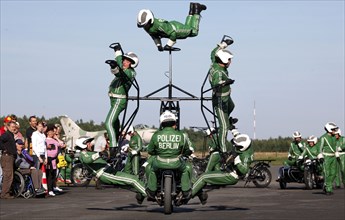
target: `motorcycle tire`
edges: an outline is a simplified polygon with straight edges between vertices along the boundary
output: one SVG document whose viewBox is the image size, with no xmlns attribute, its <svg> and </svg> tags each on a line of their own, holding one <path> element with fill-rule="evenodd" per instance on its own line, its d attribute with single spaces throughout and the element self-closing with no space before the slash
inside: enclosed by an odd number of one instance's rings
<svg viewBox="0 0 345 220">
<path fill-rule="evenodd" d="M 91 180 L 89 177 L 89 171 L 82 165 L 84 164 L 77 164 L 72 168 L 71 173 L 71 179 L 74 186 L 81 187 L 89 185 L 89 184 Z"/>
<path fill-rule="evenodd" d="M 170 176 L 165 176 L 164 179 L 164 214 L 171 214 L 172 212 L 172 177 Z"/>
<path fill-rule="evenodd" d="M 255 180 L 253 180 L 254 185 L 258 188 L 264 188 L 268 186 L 271 182 L 272 178 L 272 175 L 270 171 L 267 167 L 262 166 L 255 169 L 257 170 L 255 171 L 257 175 Z"/>
<path fill-rule="evenodd" d="M 313 189 L 313 175 L 311 171 L 312 170 L 306 169 L 304 171 L 304 181 L 306 188 L 306 189 L 310 190 Z"/>
</svg>

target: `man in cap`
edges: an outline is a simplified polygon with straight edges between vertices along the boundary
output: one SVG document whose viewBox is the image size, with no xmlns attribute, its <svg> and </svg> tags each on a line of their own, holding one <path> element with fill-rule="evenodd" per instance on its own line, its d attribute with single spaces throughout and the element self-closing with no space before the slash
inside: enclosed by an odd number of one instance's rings
<svg viewBox="0 0 345 220">
<path fill-rule="evenodd" d="M 139 174 L 139 169 L 140 163 L 139 165 L 141 155 L 140 153 L 142 149 L 142 139 L 138 133 L 135 130 L 133 126 L 130 126 L 127 130 L 127 135 L 131 136 L 130 137 L 130 138 L 127 151 L 128 151 L 126 164 L 124 168 L 124 172 L 138 176 Z"/>
</svg>

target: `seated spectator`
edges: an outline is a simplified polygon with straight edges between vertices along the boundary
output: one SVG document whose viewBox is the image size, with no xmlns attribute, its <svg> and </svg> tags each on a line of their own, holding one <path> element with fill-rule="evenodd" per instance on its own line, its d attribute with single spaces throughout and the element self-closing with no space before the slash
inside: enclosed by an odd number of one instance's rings
<svg viewBox="0 0 345 220">
<path fill-rule="evenodd" d="M 21 173 L 25 175 L 26 174 L 30 174 L 32 179 L 36 194 L 37 195 L 39 195 L 45 193 L 45 191 L 43 187 L 42 186 L 42 175 L 43 175 L 42 171 L 38 169 L 38 170 L 33 166 L 34 164 L 33 159 L 25 149 L 23 149 L 24 145 L 24 142 L 20 139 L 18 139 L 14 142 L 16 142 L 17 154 L 15 162 L 16 168 L 19 168 Z"/>
</svg>

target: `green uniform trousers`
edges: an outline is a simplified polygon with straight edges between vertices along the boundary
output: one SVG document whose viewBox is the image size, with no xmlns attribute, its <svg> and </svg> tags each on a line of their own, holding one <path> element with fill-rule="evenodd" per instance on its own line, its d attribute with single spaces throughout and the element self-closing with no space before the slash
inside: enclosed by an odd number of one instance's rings
<svg viewBox="0 0 345 220">
<path fill-rule="evenodd" d="M 192 197 L 194 197 L 207 183 L 213 185 L 233 185 L 237 183 L 238 181 L 238 176 L 234 172 L 230 173 L 226 173 L 219 171 L 210 171 L 212 172 L 205 173 L 199 177 L 195 183 L 193 184 L 192 191 Z"/>
<path fill-rule="evenodd" d="M 336 177 L 337 167 L 337 160 L 335 156 L 324 156 L 324 168 L 323 173 L 324 171 L 325 184 L 325 188 L 326 192 L 333 192 L 333 183 Z"/>
<path fill-rule="evenodd" d="M 219 125 L 219 136 L 220 146 L 222 153 L 227 152 L 226 140 L 228 132 L 228 130 L 232 128 L 232 122 L 229 120 L 231 112 L 232 112 L 235 106 L 235 105 L 230 96 L 226 96 L 222 97 L 218 96 L 214 96 L 213 99 L 213 105 L 218 119 Z"/>
<path fill-rule="evenodd" d="M 219 152 L 217 151 L 213 152 L 210 155 L 207 166 L 205 170 L 205 172 L 215 171 L 219 171 L 220 169 L 220 163 L 221 157 Z"/>
<path fill-rule="evenodd" d="M 148 175 L 147 177 L 148 181 L 147 186 L 149 190 L 154 192 L 157 191 L 157 177 L 156 172 L 160 169 L 169 169 L 176 170 L 181 173 L 181 185 L 182 191 L 189 191 L 191 187 L 191 174 L 192 176 L 191 170 L 191 166 L 187 166 L 185 162 L 180 159 L 178 161 L 172 162 L 163 162 L 158 160 L 155 156 L 150 167 L 147 166 L 145 171 Z"/>
<path fill-rule="evenodd" d="M 139 168 L 140 154 L 132 155 L 129 151 L 127 159 L 124 169 L 125 174 L 126 173 L 131 174 L 138 176 L 139 174 Z"/>
<path fill-rule="evenodd" d="M 102 168 L 98 170 L 96 175 L 101 181 L 102 182 L 106 184 L 119 185 L 125 186 L 128 185 L 133 187 L 136 191 L 140 193 L 144 196 L 146 197 L 145 186 L 144 188 L 144 183 L 139 180 L 136 176 L 122 172 L 116 172 L 116 174 L 108 173 L 106 171 L 105 173 L 103 168 Z"/>
<path fill-rule="evenodd" d="M 119 135 L 120 125 L 119 116 L 121 112 L 125 109 L 127 104 L 127 100 L 124 98 L 110 98 L 111 103 L 111 107 L 106 118 L 105 124 L 107 132 L 109 137 L 110 147 L 117 147 L 117 142 Z"/>
</svg>

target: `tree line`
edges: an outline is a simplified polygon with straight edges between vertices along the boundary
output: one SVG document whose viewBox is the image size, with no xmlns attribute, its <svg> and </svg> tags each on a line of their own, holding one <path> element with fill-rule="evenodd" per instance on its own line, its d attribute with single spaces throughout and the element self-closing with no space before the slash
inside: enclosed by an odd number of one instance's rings
<svg viewBox="0 0 345 220">
<path fill-rule="evenodd" d="M 292 138 L 288 137 L 279 137 L 277 138 L 263 139 L 259 140 L 257 139 L 252 141 L 252 146 L 256 152 L 287 152 L 289 148 Z M 205 132 L 201 131 L 187 128 L 184 128 L 181 130 L 187 133 L 191 141 L 195 146 L 195 150 L 200 152 L 201 151 L 208 151 L 206 144 L 207 141 L 205 137 Z M 105 123 L 101 122 L 100 124 L 96 124 L 93 120 L 87 121 L 80 119 L 76 121 L 76 124 L 86 131 L 94 131 L 105 130 Z M 18 117 L 17 120 L 20 125 L 19 131 L 25 136 L 26 129 L 30 126 L 29 121 L 29 116 L 24 115 L 23 117 Z M 48 124 L 60 124 L 60 117 L 55 117 L 47 119 L 43 116 L 36 116 L 38 120 L 44 121 Z M 0 119 L 2 123 L 5 117 L 3 115 Z M 230 142 L 227 142 L 227 144 L 230 148 Z M 154 128 L 154 126 L 151 127 Z"/>
</svg>

